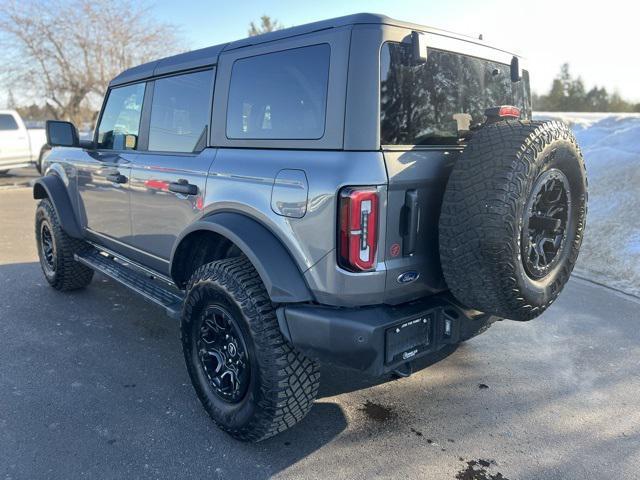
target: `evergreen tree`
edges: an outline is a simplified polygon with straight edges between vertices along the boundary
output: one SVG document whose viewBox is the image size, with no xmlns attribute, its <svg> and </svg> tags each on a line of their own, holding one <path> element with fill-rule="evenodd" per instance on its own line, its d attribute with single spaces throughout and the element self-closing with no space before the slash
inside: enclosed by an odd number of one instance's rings
<svg viewBox="0 0 640 480">
<path fill-rule="evenodd" d="M 595 86 L 587 93 L 585 98 L 586 102 L 586 110 L 589 111 L 603 112 L 608 111 L 609 107 L 609 96 L 605 88 L 599 88 Z"/>
<path fill-rule="evenodd" d="M 623 112 L 640 111 L 640 104 L 634 105 L 626 101 L 616 92 L 610 95 L 604 87 L 600 88 L 596 86 L 587 92 L 581 77 L 574 79 L 571 74 L 569 64 L 564 63 L 557 77 L 553 80 L 550 91 L 545 95 L 534 95 L 534 103 L 537 111 L 549 111 L 582 112 L 586 111 L 597 112 Z"/>
<path fill-rule="evenodd" d="M 568 110 L 581 112 L 587 110 L 586 105 L 586 94 L 584 84 L 581 78 L 579 76 L 576 80 L 570 79 L 567 85 L 567 93 L 565 98 Z"/>
<path fill-rule="evenodd" d="M 629 103 L 622 99 L 619 93 L 616 91 L 609 97 L 609 107 L 608 111 L 613 112 L 628 112 L 632 111 L 632 107 Z"/>
<path fill-rule="evenodd" d="M 270 32 L 284 28 L 278 20 L 272 19 L 267 15 L 262 15 L 260 18 L 260 24 L 258 25 L 252 21 L 249 26 L 248 32 L 248 36 L 254 36 Z"/>
</svg>

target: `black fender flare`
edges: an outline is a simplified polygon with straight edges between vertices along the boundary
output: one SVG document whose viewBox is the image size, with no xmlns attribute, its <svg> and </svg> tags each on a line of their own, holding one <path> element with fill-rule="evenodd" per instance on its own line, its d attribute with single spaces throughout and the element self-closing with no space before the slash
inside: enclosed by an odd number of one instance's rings
<svg viewBox="0 0 640 480">
<path fill-rule="evenodd" d="M 295 303 L 312 301 L 313 297 L 309 290 L 302 274 L 288 251 L 277 237 L 271 231 L 255 220 L 243 214 L 232 212 L 213 213 L 193 223 L 182 232 L 175 244 L 171 256 L 171 277 L 175 270 L 174 258 L 183 239 L 195 231 L 208 231 L 216 233 L 226 238 L 235 244 L 252 263 L 264 284 L 271 301 L 275 303 Z"/>
<path fill-rule="evenodd" d="M 80 239 L 83 238 L 83 233 L 80 227 L 74 212 L 66 187 L 63 182 L 57 175 L 51 174 L 36 180 L 33 187 L 33 198 L 38 199 L 49 198 L 53 206 L 62 228 L 69 236 Z"/>
</svg>

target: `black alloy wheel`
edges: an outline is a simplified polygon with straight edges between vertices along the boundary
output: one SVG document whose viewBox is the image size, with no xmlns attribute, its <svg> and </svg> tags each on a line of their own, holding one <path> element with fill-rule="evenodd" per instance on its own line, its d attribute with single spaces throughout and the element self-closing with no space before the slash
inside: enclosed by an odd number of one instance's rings
<svg viewBox="0 0 640 480">
<path fill-rule="evenodd" d="M 42 264 L 44 269 L 50 273 L 55 273 L 56 267 L 56 251 L 55 242 L 48 221 L 42 221 L 40 229 L 40 241 L 41 255 L 43 260 Z"/>
<path fill-rule="evenodd" d="M 209 381 L 213 390 L 219 398 L 227 402 L 236 403 L 243 398 L 249 388 L 251 371 L 247 348 L 240 329 L 232 315 L 220 305 L 213 304 L 204 309 L 201 315 L 199 336 L 197 340 L 197 349 L 201 367 Z"/>
<path fill-rule="evenodd" d="M 560 169 L 550 169 L 541 174 L 534 185 L 525 210 L 522 233 L 522 256 L 525 269 L 528 275 L 533 279 L 540 279 L 547 275 L 556 265 L 561 257 L 561 253 L 566 244 L 567 230 L 571 217 L 571 198 L 569 182 L 565 174 Z"/>
</svg>

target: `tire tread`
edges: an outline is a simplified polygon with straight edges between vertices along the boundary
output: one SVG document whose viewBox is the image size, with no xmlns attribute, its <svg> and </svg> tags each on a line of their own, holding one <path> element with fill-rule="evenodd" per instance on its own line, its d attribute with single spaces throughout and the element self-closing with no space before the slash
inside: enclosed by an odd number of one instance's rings
<svg viewBox="0 0 640 480">
<path fill-rule="evenodd" d="M 202 286 L 213 284 L 226 289 L 240 307 L 248 323 L 255 348 L 261 382 L 261 394 L 253 418 L 241 428 L 231 429 L 217 420 L 206 397 L 196 390 L 207 411 L 218 426 L 236 438 L 245 441 L 260 441 L 275 435 L 291 427 L 304 418 L 311 408 L 318 391 L 320 374 L 318 364 L 294 349 L 282 336 L 273 305 L 256 270 L 245 256 L 211 262 L 198 268 L 192 276 L 187 287 L 188 294 L 184 309 L 182 334 L 183 344 L 189 341 L 188 333 L 191 311 L 200 298 L 198 292 Z M 194 368 L 185 354 L 188 368 Z"/>
<path fill-rule="evenodd" d="M 528 320 L 542 313 L 557 297 L 569 277 L 575 263 L 582 238 L 586 213 L 586 193 L 584 212 L 578 228 L 574 248 L 575 252 L 551 288 L 552 294 L 547 297 L 545 302 L 537 305 L 525 298 L 520 289 L 517 277 L 519 256 L 520 211 L 524 206 L 529 188 L 539 166 L 536 162 L 545 148 L 553 142 L 568 142 L 576 149 L 581 174 L 586 177 L 584 163 L 577 143 L 570 129 L 563 122 L 503 121 L 484 127 L 476 132 L 451 173 L 444 196 L 439 224 L 440 259 L 446 283 L 456 298 L 469 307 L 506 318 Z"/>
<path fill-rule="evenodd" d="M 92 280 L 95 271 L 75 261 L 74 254 L 82 251 L 87 248 L 87 244 L 81 240 L 73 238 L 66 234 L 62 228 L 55 210 L 50 200 L 46 198 L 39 202 L 36 212 L 36 236 L 40 236 L 39 227 L 41 218 L 47 218 L 51 227 L 56 249 L 56 261 L 57 263 L 54 278 L 50 278 L 45 275 L 50 285 L 54 288 L 60 291 L 70 291 L 85 288 Z"/>
</svg>

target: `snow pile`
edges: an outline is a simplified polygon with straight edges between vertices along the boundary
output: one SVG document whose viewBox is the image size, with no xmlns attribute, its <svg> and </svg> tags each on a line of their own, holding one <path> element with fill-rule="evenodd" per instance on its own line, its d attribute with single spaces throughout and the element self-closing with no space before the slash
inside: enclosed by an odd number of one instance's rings
<svg viewBox="0 0 640 480">
<path fill-rule="evenodd" d="M 572 127 L 585 158 L 589 185 L 589 201 L 586 233 L 577 268 L 578 273 L 595 280 L 636 295 L 640 296 L 640 114 L 554 113 L 540 112 L 533 116 L 537 119 L 561 119 Z"/>
</svg>

